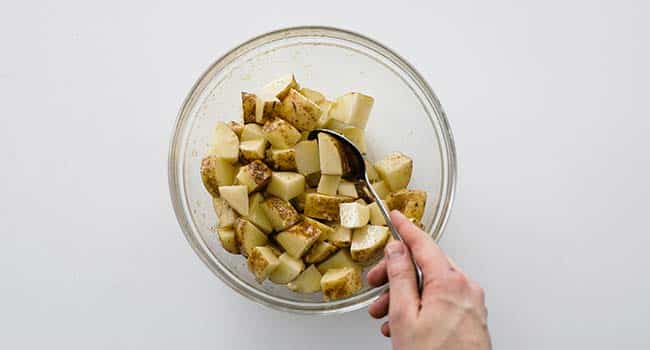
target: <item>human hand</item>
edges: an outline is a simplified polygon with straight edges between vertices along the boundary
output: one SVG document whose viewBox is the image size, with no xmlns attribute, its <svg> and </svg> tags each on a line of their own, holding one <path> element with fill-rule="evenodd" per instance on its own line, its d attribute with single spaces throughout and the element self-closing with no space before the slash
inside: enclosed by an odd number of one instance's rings
<svg viewBox="0 0 650 350">
<path fill-rule="evenodd" d="M 405 242 L 396 241 L 390 242 L 385 249 L 385 258 L 368 273 L 368 281 L 371 286 L 380 286 L 388 282 L 390 289 L 369 306 L 369 314 L 375 318 L 382 318 L 388 315 L 388 321 L 382 324 L 381 333 L 391 339 L 394 350 L 439 350 L 492 349 L 487 326 L 487 312 L 483 289 L 476 283 L 470 280 L 441 250 L 433 240 L 398 211 L 391 211 L 391 220 Z M 423 272 L 423 289 L 421 298 L 418 294 L 414 270 L 407 245 Z"/>
</svg>

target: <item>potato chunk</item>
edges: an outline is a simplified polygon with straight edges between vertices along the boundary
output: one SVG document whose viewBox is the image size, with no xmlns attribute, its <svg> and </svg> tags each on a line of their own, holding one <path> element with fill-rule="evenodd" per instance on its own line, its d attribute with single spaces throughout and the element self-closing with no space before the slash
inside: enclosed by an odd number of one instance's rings
<svg viewBox="0 0 650 350">
<path fill-rule="evenodd" d="M 271 248 L 267 246 L 257 246 L 252 249 L 250 255 L 248 256 L 247 263 L 249 270 L 255 275 L 256 279 L 260 283 L 266 279 L 280 264 L 279 260 L 273 252 Z"/>
<path fill-rule="evenodd" d="M 232 227 L 236 220 L 238 216 L 229 204 L 222 198 L 218 197 L 213 199 L 213 207 L 217 216 L 218 220 L 218 228 L 225 228 Z"/>
<path fill-rule="evenodd" d="M 320 169 L 322 174 L 331 175 L 344 175 L 343 156 L 340 151 L 340 147 L 337 140 L 336 140 L 331 136 L 324 133 L 318 133 L 318 139 L 319 153 Z"/>
<path fill-rule="evenodd" d="M 211 147 L 209 151 L 209 155 L 217 157 L 233 163 L 237 161 L 239 157 L 239 137 L 223 122 L 217 122 L 214 131 L 213 139 L 211 143 Z"/>
<path fill-rule="evenodd" d="M 273 228 L 277 231 L 282 231 L 297 223 L 301 219 L 298 213 L 290 203 L 277 197 L 269 197 L 260 205 L 269 220 Z"/>
<path fill-rule="evenodd" d="M 403 213 L 406 217 L 414 219 L 417 221 L 421 221 L 423 216 L 427 197 L 427 193 L 425 191 L 417 190 L 411 190 L 403 189 L 396 192 L 389 194 L 386 199 L 386 204 L 390 210 L 398 210 Z"/>
<path fill-rule="evenodd" d="M 321 93 L 317 91 L 308 88 L 304 88 L 304 87 L 299 90 L 300 94 L 304 96 L 311 101 L 316 104 L 319 104 L 325 101 L 325 96 Z"/>
<path fill-rule="evenodd" d="M 241 156 L 247 161 L 252 162 L 250 161 L 261 160 L 265 158 L 266 144 L 266 140 L 260 139 L 262 140 L 256 140 L 244 141 L 240 143 L 240 152 Z"/>
<path fill-rule="evenodd" d="M 227 123 L 228 127 L 240 138 L 243 131 L 243 127 L 245 127 L 240 123 L 235 121 L 231 121 Z"/>
<path fill-rule="evenodd" d="M 379 181 L 372 184 L 371 185 L 377 193 L 378 195 L 381 199 L 385 199 L 386 197 L 390 192 L 390 190 L 388 186 L 385 181 Z"/>
<path fill-rule="evenodd" d="M 356 293 L 362 287 L 362 283 L 360 275 L 358 271 L 352 268 L 345 267 L 338 269 L 330 269 L 321 277 L 321 289 L 323 293 L 323 298 L 326 300 L 334 300 L 348 297 Z"/>
<path fill-rule="evenodd" d="M 263 208 L 262 203 L 265 200 L 262 194 L 258 192 L 251 195 L 249 199 L 249 214 L 246 218 L 254 224 L 266 234 L 273 232 L 273 227 Z"/>
<path fill-rule="evenodd" d="M 296 197 L 305 191 L 305 177 L 300 174 L 292 172 L 273 172 L 267 188 L 267 192 L 286 201 Z"/>
<path fill-rule="evenodd" d="M 245 92 L 241 92 L 242 110 L 242 120 L 246 123 L 255 123 L 256 111 L 256 102 L 257 98 L 255 94 Z"/>
<path fill-rule="evenodd" d="M 328 240 L 329 242 L 338 247 L 349 247 L 351 244 L 352 230 L 341 225 L 337 225 L 334 229 L 334 232 L 329 235 Z"/>
<path fill-rule="evenodd" d="M 276 98 L 280 99 L 284 99 L 289 93 L 291 89 L 300 89 L 299 85 L 295 79 L 295 76 L 292 74 L 287 74 L 283 76 L 266 84 L 260 91 L 260 95 L 277 97 Z"/>
<path fill-rule="evenodd" d="M 394 192 L 407 187 L 410 181 L 413 168 L 413 162 L 411 158 L 399 152 L 390 154 L 380 161 L 375 164 L 375 168 L 380 176 L 386 183 L 392 192 Z"/>
<path fill-rule="evenodd" d="M 339 195 L 354 198 L 358 198 L 359 196 L 357 192 L 355 183 L 350 182 L 346 181 L 341 181 L 338 187 L 337 192 Z"/>
<path fill-rule="evenodd" d="M 306 176 L 320 171 L 320 167 L 319 148 L 318 144 L 316 140 L 300 141 L 295 147 L 295 152 L 296 167 L 298 172 Z"/>
<path fill-rule="evenodd" d="M 292 148 L 287 149 L 271 149 L 267 150 L 266 155 L 266 162 L 273 170 L 278 171 L 296 171 L 296 151 Z"/>
<path fill-rule="evenodd" d="M 304 269 L 304 264 L 302 260 L 298 258 L 295 258 L 290 255 L 284 252 L 278 259 L 279 263 L 277 267 L 269 277 L 271 281 L 277 284 L 285 284 L 295 279 Z"/>
<path fill-rule="evenodd" d="M 303 221 L 279 233 L 274 239 L 291 255 L 296 258 L 300 258 L 318 239 L 322 232 L 322 231 L 319 227 L 308 221 Z"/>
<path fill-rule="evenodd" d="M 231 186 L 220 186 L 219 189 L 222 198 L 227 201 L 230 206 L 242 216 L 248 216 L 248 191 L 247 186 L 241 185 L 233 185 Z"/>
<path fill-rule="evenodd" d="M 341 175 L 327 175 L 323 174 L 320 178 L 318 185 L 317 192 L 328 195 L 336 195 L 341 181 Z"/>
<path fill-rule="evenodd" d="M 223 248 L 228 252 L 234 254 L 240 254 L 240 248 L 235 236 L 235 231 L 231 228 L 218 228 L 217 231 L 218 237 L 221 243 Z"/>
<path fill-rule="evenodd" d="M 260 160 L 256 160 L 246 165 L 241 167 L 236 177 L 238 183 L 247 187 L 248 193 L 254 192 L 260 190 L 270 182 L 272 177 L 272 172 L 270 168 Z"/>
<path fill-rule="evenodd" d="M 369 213 L 369 208 L 365 205 L 360 204 L 356 202 L 351 203 L 340 203 L 340 218 L 341 226 L 348 228 L 360 228 L 368 224 L 370 214 Z"/>
<path fill-rule="evenodd" d="M 219 195 L 218 186 L 232 185 L 234 181 L 234 174 L 235 168 L 229 161 L 213 156 L 209 156 L 202 159 L 200 172 L 203 184 L 207 191 L 214 197 L 218 197 Z"/>
<path fill-rule="evenodd" d="M 250 123 L 245 125 L 242 131 L 241 138 L 241 142 L 256 140 L 266 140 L 262 128 L 259 124 Z"/>
<path fill-rule="evenodd" d="M 316 191 L 315 189 L 311 188 L 307 188 L 304 192 L 299 195 L 291 200 L 291 202 L 295 209 L 299 212 L 304 212 L 304 209 L 306 198 L 307 193 L 315 193 Z"/>
<path fill-rule="evenodd" d="M 350 140 L 361 152 L 365 154 L 367 152 L 364 133 L 363 129 L 356 127 L 352 126 L 343 127 L 340 131 L 340 133 Z"/>
<path fill-rule="evenodd" d="M 390 235 L 389 228 L 382 226 L 368 225 L 364 227 L 353 230 L 352 242 L 350 250 L 352 259 L 359 262 L 366 263 L 374 259 L 380 254 Z"/>
<path fill-rule="evenodd" d="M 304 215 L 314 218 L 332 221 L 339 220 L 339 206 L 341 203 L 352 202 L 352 198 L 340 196 L 333 196 L 316 193 L 307 193 L 305 199 Z"/>
<path fill-rule="evenodd" d="M 354 269 L 361 273 L 362 267 L 356 262 L 352 258 L 350 252 L 346 249 L 340 249 L 340 250 L 323 262 L 317 265 L 319 271 L 323 274 L 327 272 L 328 270 L 346 267 L 349 267 Z"/>
<path fill-rule="evenodd" d="M 330 117 L 354 126 L 365 129 L 371 109 L 374 103 L 374 99 L 372 97 L 358 93 L 352 92 L 341 96 L 335 100 L 335 102 L 329 112 Z"/>
<path fill-rule="evenodd" d="M 381 226 L 386 225 L 386 221 L 381 211 L 377 202 L 374 202 L 370 204 L 369 203 L 368 207 L 370 215 L 370 222 L 372 225 L 376 225 Z"/>
<path fill-rule="evenodd" d="M 314 293 L 320 291 L 320 282 L 322 275 L 314 265 L 310 265 L 307 269 L 302 272 L 296 279 L 288 283 L 287 287 L 291 290 L 298 293 Z"/>
<path fill-rule="evenodd" d="M 309 131 L 316 128 L 320 117 L 322 113 L 318 105 L 311 101 L 294 89 L 291 89 L 286 97 L 283 101 L 280 111 L 280 116 L 301 131 Z"/>
<path fill-rule="evenodd" d="M 305 263 L 319 263 L 323 261 L 327 258 L 332 254 L 338 250 L 338 248 L 332 244 L 326 241 L 318 241 L 313 245 L 307 253 L 305 257 Z"/>
<path fill-rule="evenodd" d="M 265 137 L 275 149 L 284 149 L 294 147 L 301 138 L 301 134 L 296 128 L 286 121 L 279 118 L 277 118 L 264 124 L 262 131 L 263 130 Z"/>
<path fill-rule="evenodd" d="M 268 240 L 267 236 L 248 220 L 242 218 L 238 218 L 234 226 L 235 228 L 235 237 L 238 244 L 243 255 L 249 256 L 254 248 L 258 246 L 263 246 L 268 244 Z"/>
</svg>

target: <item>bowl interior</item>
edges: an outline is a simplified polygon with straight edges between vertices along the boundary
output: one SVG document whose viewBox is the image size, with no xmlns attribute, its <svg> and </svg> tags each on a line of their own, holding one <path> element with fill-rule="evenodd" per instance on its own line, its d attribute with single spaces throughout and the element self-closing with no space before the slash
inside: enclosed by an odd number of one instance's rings
<svg viewBox="0 0 650 350">
<path fill-rule="evenodd" d="M 190 242 L 201 258 L 215 274 L 240 293 L 266 305 L 285 310 L 300 312 L 327 312 L 352 310 L 368 304 L 381 291 L 371 290 L 365 285 L 362 293 L 347 299 L 333 302 L 322 302 L 320 294 L 298 294 L 270 282 L 256 283 L 243 257 L 229 254 L 221 246 L 215 233 L 217 219 L 213 210 L 211 198 L 202 185 L 199 168 L 216 121 L 241 120 L 240 91 L 253 91 L 261 85 L 286 73 L 293 72 L 301 86 L 321 91 L 330 99 L 347 92 L 358 91 L 374 96 L 375 102 L 367 128 L 366 139 L 370 159 L 377 160 L 392 151 L 401 151 L 414 159 L 414 170 L 410 188 L 427 190 L 428 198 L 423 223 L 436 239 L 444 225 L 453 193 L 448 188 L 453 185 L 449 178 L 450 171 L 449 147 L 453 147 L 446 138 L 446 120 L 435 99 L 426 86 L 405 62 L 374 42 L 354 34 L 331 29 L 308 29 L 304 28 L 275 32 L 252 40 L 229 53 L 211 67 L 197 83 L 181 111 L 170 155 L 170 183 L 177 216 Z"/>
</svg>

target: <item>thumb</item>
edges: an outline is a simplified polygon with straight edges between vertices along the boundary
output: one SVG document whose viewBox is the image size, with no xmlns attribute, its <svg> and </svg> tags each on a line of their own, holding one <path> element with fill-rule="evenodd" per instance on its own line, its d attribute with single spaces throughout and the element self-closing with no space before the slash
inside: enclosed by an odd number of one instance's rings
<svg viewBox="0 0 650 350">
<path fill-rule="evenodd" d="M 399 332 L 399 328 L 403 321 L 411 320 L 415 320 L 419 307 L 420 301 L 417 289 L 414 268 L 407 247 L 400 241 L 392 241 L 387 245 L 385 249 L 387 273 L 389 282 L 390 293 L 389 310 L 389 319 L 392 331 Z"/>
</svg>

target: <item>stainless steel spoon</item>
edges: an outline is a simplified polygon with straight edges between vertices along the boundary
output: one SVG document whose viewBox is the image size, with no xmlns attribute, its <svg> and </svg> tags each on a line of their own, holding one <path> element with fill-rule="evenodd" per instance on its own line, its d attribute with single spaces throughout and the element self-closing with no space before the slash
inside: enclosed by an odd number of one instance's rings
<svg viewBox="0 0 650 350">
<path fill-rule="evenodd" d="M 370 193 L 383 215 L 393 237 L 398 240 L 402 241 L 400 234 L 392 223 L 389 215 L 389 211 L 369 181 L 366 169 L 366 162 L 360 150 L 350 140 L 340 133 L 327 129 L 314 129 L 307 137 L 311 140 L 316 139 L 319 133 L 325 133 L 335 138 L 341 146 L 350 170 L 348 173 L 343 175 L 344 178 L 362 184 L 366 190 Z M 412 261 L 416 275 L 416 279 L 418 291 L 421 295 L 423 279 L 422 271 L 411 254 Z"/>
</svg>

